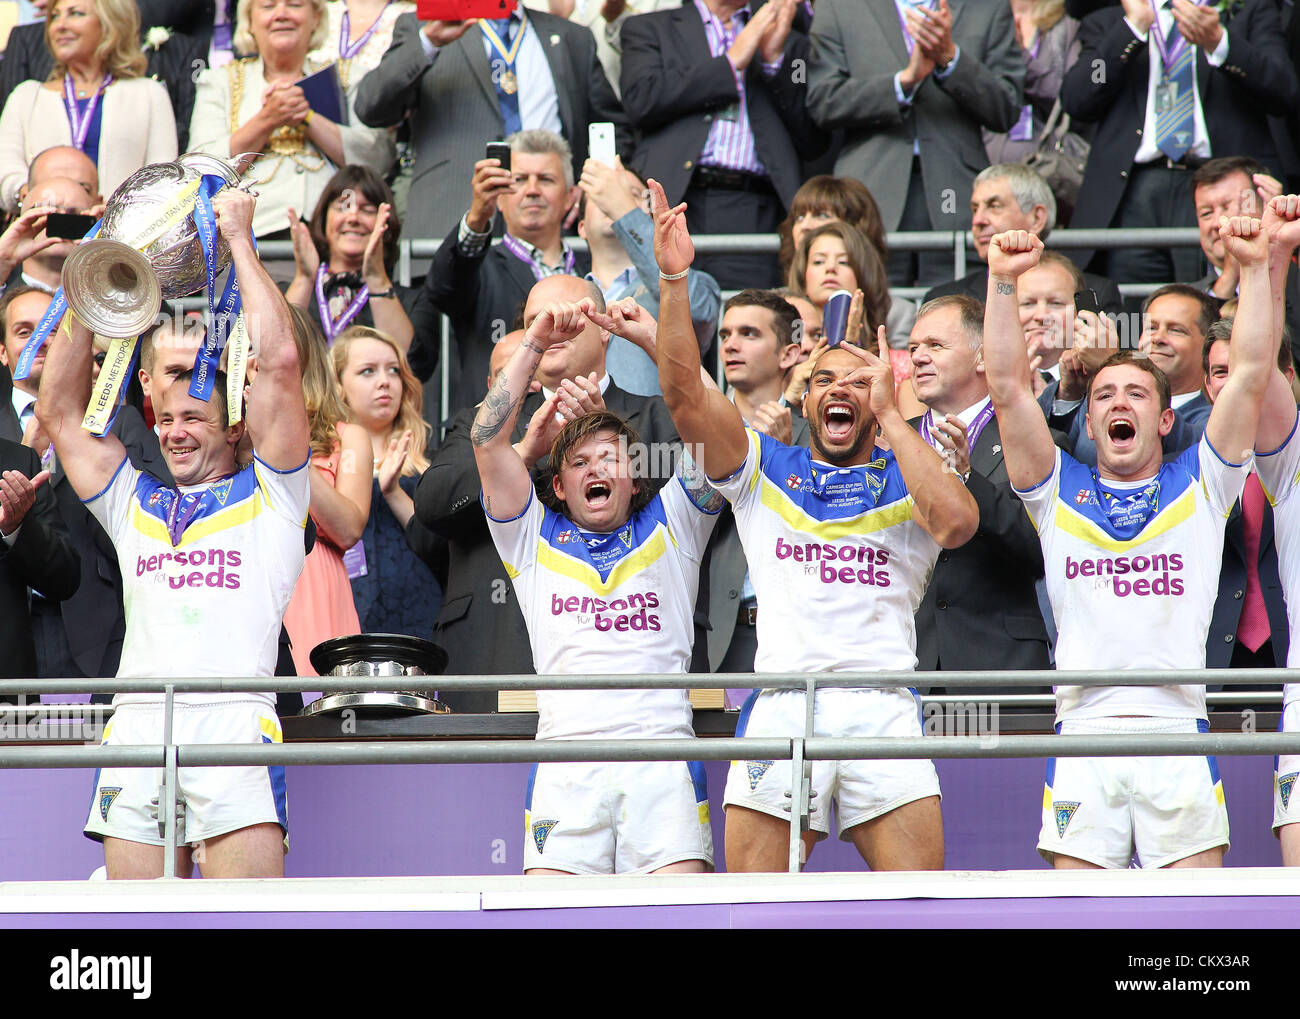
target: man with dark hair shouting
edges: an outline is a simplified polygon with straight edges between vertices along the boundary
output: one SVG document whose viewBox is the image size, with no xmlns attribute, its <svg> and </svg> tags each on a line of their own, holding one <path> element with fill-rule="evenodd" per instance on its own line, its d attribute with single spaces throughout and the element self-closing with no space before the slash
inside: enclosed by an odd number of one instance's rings
<svg viewBox="0 0 1300 1019">
<path fill-rule="evenodd" d="M 592 299 L 547 304 L 530 324 L 522 341 L 477 412 L 471 435 L 489 530 L 519 599 L 539 674 L 686 673 L 690 662 L 700 559 L 722 502 L 685 453 L 676 474 L 655 496 L 633 468 L 641 448 L 635 432 L 617 415 L 603 410 L 588 413 L 562 389 L 547 399 L 534 414 L 521 442 L 510 444 L 515 422 L 538 365 L 566 357 L 563 349 L 601 315 Z M 702 765 L 694 762 L 537 764 L 530 782 L 525 814 L 525 873 L 636 873 L 703 870 L 712 866 L 713 854 Z M 538 739 L 693 737 L 692 712 L 686 689 L 610 691 L 538 691 Z M 549 452 L 556 511 L 540 504 L 529 468 Z"/>
<path fill-rule="evenodd" d="M 773 612 L 757 616 L 756 673 L 904 671 L 916 668 L 914 616 L 940 548 L 961 546 L 975 534 L 979 512 L 961 480 L 903 419 L 895 404 L 894 381 L 882 328 L 878 354 L 845 343 L 822 354 L 812 372 L 802 411 L 810 426 L 810 448 L 790 447 L 746 428 L 734 404 L 704 384 L 691 325 L 686 275 L 695 253 L 681 205 L 670 209 L 662 189 L 652 180 L 661 289 L 658 343 L 661 389 L 685 445 L 697 449 L 710 482 L 731 501 L 759 605 L 799 604 L 794 620 Z M 831 802 L 837 802 L 839 835 L 852 841 L 872 869 L 939 869 L 944 863 L 938 779 L 929 760 L 814 762 L 811 830 L 803 834 L 805 853 L 828 833 Z M 790 773 L 779 761 L 733 761 L 727 787 L 727 870 L 785 870 L 789 835 Z M 815 696 L 815 736 L 921 736 L 917 701 L 907 688 L 823 690 Z M 805 694 L 797 691 L 757 691 L 742 712 L 738 735 L 791 737 L 804 733 Z M 874 443 L 878 426 L 891 449 L 885 452 Z"/>
<path fill-rule="evenodd" d="M 1242 273 L 1239 313 L 1233 325 L 1228 379 L 1214 404 L 1200 441 L 1168 463 L 1162 463 L 1162 438 L 1174 426 L 1170 381 L 1158 366 L 1140 352 L 1122 351 L 1101 364 L 1085 396 L 1087 433 L 1097 446 L 1096 470 L 1056 448 L 1030 386 L 1031 373 L 1017 308 L 1017 279 L 1039 261 L 1043 242 L 1023 230 L 997 234 L 990 243 L 984 342 L 986 377 L 1002 433 L 1008 475 L 1040 535 L 1048 594 L 1058 626 L 1057 667 L 1062 670 L 1202 669 L 1221 561 L 1226 518 L 1244 488 L 1274 356 L 1267 241 L 1258 219 L 1222 218 L 1219 232 Z M 1128 868 L 1135 854 L 1144 867 L 1220 865 L 1228 843 L 1228 820 L 1214 758 L 1067 758 L 1049 761 L 1038 850 L 1057 868 Z M 1130 734 L 1208 731 L 1203 685 L 1091 687 L 1057 686 L 1057 729 L 1064 734 Z"/>
</svg>

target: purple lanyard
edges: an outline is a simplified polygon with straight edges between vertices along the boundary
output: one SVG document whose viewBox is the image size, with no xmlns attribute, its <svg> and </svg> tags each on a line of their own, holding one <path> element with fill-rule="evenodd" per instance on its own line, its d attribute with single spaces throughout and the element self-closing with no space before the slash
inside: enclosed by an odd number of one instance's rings
<svg viewBox="0 0 1300 1019">
<path fill-rule="evenodd" d="M 322 263 L 318 268 L 316 279 L 316 292 L 319 316 L 326 336 L 328 345 L 332 345 L 338 336 L 351 322 L 367 302 L 369 297 L 368 285 L 363 284 L 355 297 L 338 318 L 334 319 L 330 313 L 327 299 L 324 290 L 324 283 L 326 276 L 326 266 Z"/>
<path fill-rule="evenodd" d="M 1167 49 L 1163 31 L 1160 26 L 1159 13 L 1159 5 L 1157 0 L 1151 0 L 1152 8 L 1156 15 L 1151 32 L 1160 55 L 1164 71 L 1163 77 L 1168 78 L 1170 69 L 1188 46 L 1187 40 L 1175 30 L 1175 40 L 1171 48 Z"/>
<path fill-rule="evenodd" d="M 99 98 L 113 81 L 113 76 L 109 74 L 105 76 L 99 87 L 89 100 L 84 116 L 79 112 L 71 75 L 66 73 L 64 81 L 64 97 L 65 107 L 71 131 L 73 146 L 84 153 L 85 143 Z"/>
<path fill-rule="evenodd" d="M 174 497 L 169 508 L 167 518 L 167 527 L 173 548 L 178 546 L 186 528 L 207 502 L 209 491 L 204 491 L 201 495 L 193 493 L 183 494 L 177 490 L 173 490 Z"/>
<path fill-rule="evenodd" d="M 507 233 L 503 236 L 502 243 L 515 257 L 528 264 L 536 280 L 539 281 L 554 273 L 546 272 L 540 267 L 521 242 Z M 564 254 L 564 274 L 572 275 L 576 264 L 576 259 L 572 250 L 566 247 Z"/>
<path fill-rule="evenodd" d="M 968 452 L 973 451 L 982 432 L 994 415 L 994 408 L 991 402 L 977 415 L 967 427 L 967 434 Z M 921 419 L 919 430 L 921 436 L 932 448 L 936 447 L 936 442 L 932 439 L 931 424 L 933 417 L 933 411 L 928 411 Z"/>
<path fill-rule="evenodd" d="M 1032 48 L 1027 50 L 1029 54 L 1029 59 L 1033 60 L 1037 59 L 1043 39 L 1043 33 L 1041 30 L 1036 32 Z"/>
<path fill-rule="evenodd" d="M 355 44 L 350 44 L 350 16 L 346 9 L 342 16 L 339 43 L 339 53 L 341 59 L 352 59 L 361 51 L 377 29 L 391 0 L 387 1 L 372 24 Z"/>
</svg>

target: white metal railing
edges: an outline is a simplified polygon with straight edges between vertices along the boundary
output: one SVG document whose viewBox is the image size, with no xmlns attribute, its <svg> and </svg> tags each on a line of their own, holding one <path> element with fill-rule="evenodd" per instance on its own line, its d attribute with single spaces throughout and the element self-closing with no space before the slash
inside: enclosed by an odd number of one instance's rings
<svg viewBox="0 0 1300 1019">
<path fill-rule="evenodd" d="M 393 678 L 331 677 L 261 677 L 253 678 L 155 678 L 0 680 L 0 699 L 20 693 L 152 692 L 165 697 L 164 740 L 158 747 L 0 746 L 0 768 L 151 767 L 164 769 L 159 804 L 164 840 L 164 876 L 175 876 L 177 769 L 182 766 L 549 762 L 560 761 L 790 760 L 792 771 L 789 870 L 799 871 L 801 834 L 809 827 L 811 762 L 817 760 L 1123 756 L 1275 755 L 1300 753 L 1300 733 L 1213 733 L 1064 736 L 982 733 L 972 736 L 925 736 L 918 738 L 826 738 L 813 735 L 814 697 L 807 697 L 803 736 L 773 738 L 733 738 L 504 741 L 488 740 L 361 742 L 177 746 L 171 739 L 174 696 L 186 692 L 357 691 L 392 689 Z M 1300 670 L 1160 670 L 1115 672 L 997 672 L 757 674 L 643 674 L 588 676 L 452 676 L 402 677 L 402 689 L 450 691 L 513 690 L 718 689 L 750 686 L 761 678 L 762 688 L 814 692 L 820 689 L 853 688 L 873 689 L 936 685 L 977 693 L 984 688 L 1039 687 L 1065 681 L 1078 686 L 1226 685 L 1257 686 L 1300 681 Z"/>
</svg>

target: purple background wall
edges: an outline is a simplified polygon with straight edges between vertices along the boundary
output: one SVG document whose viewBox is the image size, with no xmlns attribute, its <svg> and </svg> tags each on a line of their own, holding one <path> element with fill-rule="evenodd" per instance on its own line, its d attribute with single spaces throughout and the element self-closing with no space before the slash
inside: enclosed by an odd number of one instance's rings
<svg viewBox="0 0 1300 1019">
<path fill-rule="evenodd" d="M 514 874 L 520 871 L 522 851 L 522 803 L 529 765 L 454 765 L 294 767 L 288 770 L 291 844 L 285 871 L 289 877 Z M 996 870 L 1046 867 L 1034 848 L 1041 818 L 1042 760 L 937 761 L 942 786 L 948 869 Z M 0 881 L 83 879 L 102 863 L 102 849 L 79 833 L 88 809 L 93 773 L 87 770 L 0 770 Z M 1226 757 L 1219 760 L 1229 809 L 1233 846 L 1225 861 L 1230 866 L 1279 866 L 1279 846 L 1272 834 L 1272 759 L 1259 757 Z M 832 837 L 818 844 L 808 871 L 860 870 L 864 867 L 852 847 Z M 709 762 L 707 768 L 718 869 L 723 869 L 722 799 L 727 763 Z"/>
</svg>

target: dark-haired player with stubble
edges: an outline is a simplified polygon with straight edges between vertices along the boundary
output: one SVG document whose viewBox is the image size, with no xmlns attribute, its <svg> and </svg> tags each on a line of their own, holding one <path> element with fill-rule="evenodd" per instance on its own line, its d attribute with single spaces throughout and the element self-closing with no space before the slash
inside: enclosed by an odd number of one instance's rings
<svg viewBox="0 0 1300 1019">
<path fill-rule="evenodd" d="M 676 475 L 655 496 L 630 469 L 639 443 L 636 434 L 618 415 L 605 411 L 588 413 L 562 388 L 540 405 L 520 443 L 511 445 L 512 430 L 538 365 L 555 358 L 599 315 L 592 300 L 550 303 L 537 315 L 476 414 L 471 435 L 489 530 L 519 599 L 539 674 L 686 673 L 690 662 L 700 560 L 722 501 L 684 453 Z M 700 872 L 712 867 L 713 851 L 702 765 L 693 762 L 545 763 L 535 766 L 525 808 L 525 873 L 533 874 Z M 538 691 L 538 739 L 693 738 L 692 712 L 686 689 L 606 691 Z M 541 504 L 527 466 L 548 453 L 557 511 Z"/>
<path fill-rule="evenodd" d="M 1002 431 L 1008 475 L 1040 534 L 1049 599 L 1060 629 L 1055 658 L 1060 670 L 1202 669 L 1221 559 L 1226 519 L 1247 478 L 1261 405 L 1274 362 L 1267 239 L 1258 219 L 1224 217 L 1219 228 L 1227 249 L 1243 268 L 1240 304 L 1232 335 L 1229 377 L 1212 408 L 1202 440 L 1170 463 L 1162 463 L 1161 439 L 1174 424 L 1169 380 L 1151 360 L 1136 352 L 1120 352 L 1101 364 L 1085 397 L 1087 433 L 1097 445 L 1097 468 L 1089 468 L 1056 448 L 1031 390 L 1029 362 L 1017 311 L 1017 278 L 1038 263 L 1043 243 L 1024 230 L 997 234 L 990 243 L 984 343 L 986 378 Z M 1143 867 L 1220 866 L 1228 844 L 1228 821 L 1214 758 L 1063 758 L 1049 761 L 1038 850 L 1057 868 L 1128 868 L 1135 855 Z M 1064 734 L 1134 734 L 1207 731 L 1204 686 L 1086 687 L 1061 685 L 1056 689 L 1058 730 Z"/>
<path fill-rule="evenodd" d="M 686 276 L 695 253 L 681 206 L 669 207 L 662 189 L 652 180 L 661 286 L 658 357 L 662 393 L 685 444 L 697 449 L 710 482 L 731 502 L 759 605 L 799 604 L 797 615 L 758 614 L 755 673 L 906 671 L 916 666 L 914 616 L 941 547 L 959 547 L 971 538 L 979 524 L 976 503 L 961 481 L 899 414 L 883 328 L 878 337 L 879 354 L 845 344 L 821 354 L 813 368 L 802 408 L 810 429 L 810 448 L 791 447 L 746 428 L 734 404 L 703 381 L 690 320 Z M 837 805 L 839 834 L 852 842 L 872 869 L 940 869 L 944 861 L 938 778 L 929 760 L 814 762 L 811 830 L 802 834 L 805 852 L 829 832 L 832 801 Z M 786 870 L 790 830 L 791 770 L 779 761 L 733 761 L 725 796 L 728 871 Z M 917 699 L 909 689 L 822 689 L 814 701 L 815 736 L 921 736 Z M 802 736 L 805 728 L 805 693 L 763 689 L 743 709 L 736 733 L 747 736 Z M 891 446 L 888 452 L 875 445 L 878 428 Z"/>
</svg>

